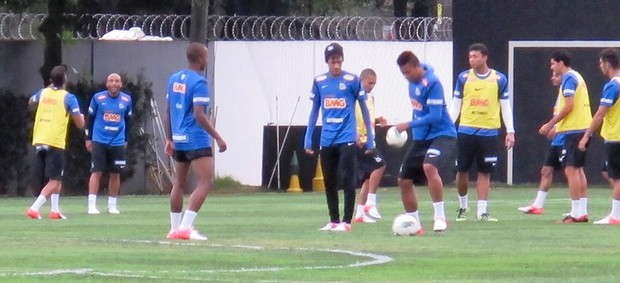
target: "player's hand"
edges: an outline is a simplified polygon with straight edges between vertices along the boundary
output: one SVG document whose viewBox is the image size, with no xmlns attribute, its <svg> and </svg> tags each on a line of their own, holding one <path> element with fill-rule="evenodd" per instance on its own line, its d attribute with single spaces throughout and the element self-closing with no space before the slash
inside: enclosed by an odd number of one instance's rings
<svg viewBox="0 0 620 283">
<path fill-rule="evenodd" d="M 539 133 L 542 135 L 546 136 L 553 127 L 553 125 L 551 125 L 548 123 L 546 123 L 539 129 Z"/>
<path fill-rule="evenodd" d="M 223 138 L 220 137 L 216 139 L 215 140 L 218 146 L 219 150 L 219 152 L 223 152 L 226 151 L 227 147 L 227 145 Z"/>
<path fill-rule="evenodd" d="M 508 150 L 512 148 L 514 146 L 515 142 L 515 134 L 513 133 L 507 133 L 505 139 L 505 144 L 506 150 Z"/>
<path fill-rule="evenodd" d="M 85 142 L 85 146 L 88 152 L 91 152 L 92 150 L 92 141 L 90 140 L 86 140 Z"/>
<path fill-rule="evenodd" d="M 590 136 L 588 135 L 584 135 L 580 141 L 578 145 L 578 149 L 581 151 L 585 151 L 586 150 L 586 146 L 589 140 Z"/>
<path fill-rule="evenodd" d="M 305 149 L 305 153 L 309 155 L 314 155 L 314 151 L 312 149 L 308 148 L 309 149 Z"/>
<path fill-rule="evenodd" d="M 407 123 L 400 123 L 395 126 L 398 132 L 402 132 L 407 130 L 409 128 L 409 124 Z"/>
<path fill-rule="evenodd" d="M 387 120 L 383 117 L 382 116 L 377 118 L 376 119 L 377 125 L 378 123 L 380 127 L 386 127 L 387 125 Z"/>
<path fill-rule="evenodd" d="M 167 140 L 165 146 L 164 151 L 166 155 L 171 156 L 173 152 L 174 149 L 173 144 L 172 142 Z"/>
<path fill-rule="evenodd" d="M 555 137 L 556 131 L 555 132 L 555 127 L 550 130 L 549 131 L 546 136 L 547 139 L 551 140 Z"/>
</svg>

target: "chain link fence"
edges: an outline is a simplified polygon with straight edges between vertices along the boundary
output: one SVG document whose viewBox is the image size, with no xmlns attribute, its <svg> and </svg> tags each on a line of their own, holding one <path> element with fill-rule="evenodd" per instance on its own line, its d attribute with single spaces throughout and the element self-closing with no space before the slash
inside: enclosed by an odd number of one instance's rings
<svg viewBox="0 0 620 283">
<path fill-rule="evenodd" d="M 208 40 L 277 41 L 318 40 L 342 40 L 375 41 L 391 40 L 404 41 L 452 41 L 452 19 L 431 17 L 417 18 L 363 17 L 356 16 L 346 17 L 307 17 L 289 16 L 285 17 L 267 16 L 209 16 L 207 34 Z M 66 14 L 67 19 L 70 24 L 69 31 L 73 39 L 98 39 L 111 30 L 127 30 L 132 27 L 140 27 L 147 36 L 170 37 L 175 40 L 188 40 L 191 17 L 187 15 L 133 15 L 111 14 L 78 15 Z M 0 13 L 0 40 L 30 40 L 43 38 L 37 29 L 48 15 L 42 14 L 18 14 Z"/>
</svg>

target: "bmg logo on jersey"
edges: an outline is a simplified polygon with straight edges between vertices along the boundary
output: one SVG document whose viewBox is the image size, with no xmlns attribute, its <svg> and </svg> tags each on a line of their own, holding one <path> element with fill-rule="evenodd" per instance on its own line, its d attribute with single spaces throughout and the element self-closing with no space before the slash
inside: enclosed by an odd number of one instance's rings
<svg viewBox="0 0 620 283">
<path fill-rule="evenodd" d="M 173 82 L 173 91 L 177 93 L 185 94 L 186 90 L 186 85 L 182 83 Z"/>
<path fill-rule="evenodd" d="M 121 120 L 121 115 L 116 113 L 107 112 L 103 114 L 103 117 L 104 121 L 111 122 L 120 122 Z"/>
<path fill-rule="evenodd" d="M 488 107 L 489 105 L 489 100 L 487 99 L 482 99 L 473 98 L 470 102 L 470 106 L 475 106 Z"/>
<path fill-rule="evenodd" d="M 324 106 L 324 108 L 329 109 L 343 109 L 347 107 L 346 100 L 343 98 L 326 98 L 323 100 Z"/>
</svg>

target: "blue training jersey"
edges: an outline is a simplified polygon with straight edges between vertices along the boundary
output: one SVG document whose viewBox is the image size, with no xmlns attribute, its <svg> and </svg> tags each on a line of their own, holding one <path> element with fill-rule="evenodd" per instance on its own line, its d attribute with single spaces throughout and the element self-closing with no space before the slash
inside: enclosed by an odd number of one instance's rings
<svg viewBox="0 0 620 283">
<path fill-rule="evenodd" d="M 441 83 L 432 70 L 430 66 L 423 64 L 421 65 L 426 71 L 424 76 L 419 82 L 409 82 L 409 95 L 413 109 L 412 120 L 409 125 L 412 129 L 412 140 L 430 140 L 441 136 L 452 137 L 456 137 L 456 129 L 448 113 Z"/>
<path fill-rule="evenodd" d="M 366 100 L 366 95 L 361 86 L 359 78 L 355 75 L 344 71 L 339 76 L 333 77 L 328 73 L 322 74 L 314 78 L 310 99 L 313 101 L 313 107 L 304 142 L 304 148 L 308 149 L 312 147 L 312 135 L 319 109 L 321 110 L 322 118 L 322 126 L 320 146 L 331 146 L 344 143 L 352 143 L 356 141 L 357 137 L 355 110 L 355 104 L 358 99 Z"/>
<path fill-rule="evenodd" d="M 90 102 L 88 110 L 89 116 L 94 117 L 94 121 L 91 136 L 93 141 L 112 146 L 121 146 L 125 144 L 127 139 L 126 134 L 126 118 L 132 116 L 132 103 L 131 96 L 121 91 L 116 97 L 110 96 L 107 90 L 94 94 Z"/>
<path fill-rule="evenodd" d="M 188 151 L 203 148 L 211 147 L 210 135 L 207 132 L 196 120 L 194 114 L 194 105 L 203 105 L 205 108 L 205 115 L 207 109 L 210 104 L 210 97 L 207 80 L 203 75 L 195 71 L 187 69 L 183 69 L 172 75 L 169 79 L 166 98 L 170 111 L 170 119 L 173 143 L 176 150 Z"/>
</svg>

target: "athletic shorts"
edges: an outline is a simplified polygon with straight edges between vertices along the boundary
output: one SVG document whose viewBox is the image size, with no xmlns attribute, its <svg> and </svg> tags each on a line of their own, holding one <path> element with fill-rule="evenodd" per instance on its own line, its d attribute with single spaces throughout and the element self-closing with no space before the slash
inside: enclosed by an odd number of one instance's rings
<svg viewBox="0 0 620 283">
<path fill-rule="evenodd" d="M 173 151 L 172 157 L 176 162 L 180 162 L 187 163 L 192 161 L 192 160 L 204 157 L 212 157 L 213 155 L 211 146 L 206 148 L 202 148 L 194 150 L 190 150 L 186 151 L 178 150 Z"/>
<path fill-rule="evenodd" d="M 607 155 L 608 160 L 607 161 L 607 168 L 608 176 L 613 179 L 616 180 L 620 179 L 620 143 L 606 143 Z"/>
<path fill-rule="evenodd" d="M 386 163 L 381 154 L 376 148 L 370 153 L 366 155 L 366 148 L 361 148 L 357 147 L 357 156 L 358 162 L 357 160 L 358 170 L 358 180 L 361 182 L 369 178 L 371 173 L 376 170 L 386 165 Z"/>
<path fill-rule="evenodd" d="M 64 151 L 65 150 L 46 145 L 36 145 L 36 156 L 37 154 L 36 163 L 37 161 L 36 168 L 43 168 L 42 173 L 43 171 L 45 179 L 62 181 L 64 162 Z"/>
<path fill-rule="evenodd" d="M 585 133 L 573 133 L 565 135 L 561 156 L 562 166 L 570 166 L 580 168 L 585 165 L 586 153 L 589 142 L 586 145 L 586 151 L 582 151 L 578 149 L 578 144 Z"/>
<path fill-rule="evenodd" d="M 452 137 L 441 136 L 431 140 L 421 141 L 414 141 L 407 152 L 400 168 L 399 178 L 404 179 L 412 179 L 416 184 L 420 184 L 426 182 L 426 176 L 423 169 L 423 164 L 430 164 L 438 168 L 447 162 L 452 162 L 454 148 L 456 144 L 456 139 Z"/>
<path fill-rule="evenodd" d="M 562 146 L 549 146 L 545 156 L 545 160 L 543 166 L 551 167 L 555 170 L 557 171 L 561 169 L 562 165 L 560 159 L 561 158 Z"/>
<path fill-rule="evenodd" d="M 497 136 L 483 136 L 471 135 L 459 133 L 458 135 L 457 148 L 457 157 L 456 170 L 459 172 L 468 172 L 475 159 L 477 172 L 484 173 L 492 173 L 496 166 L 498 159 L 498 153 L 497 146 L 498 140 Z"/>
<path fill-rule="evenodd" d="M 90 172 L 101 172 L 114 173 L 118 174 L 122 173 L 126 165 L 125 150 L 125 146 L 111 146 L 97 142 L 92 141 L 91 162 L 91 167 Z"/>
</svg>

